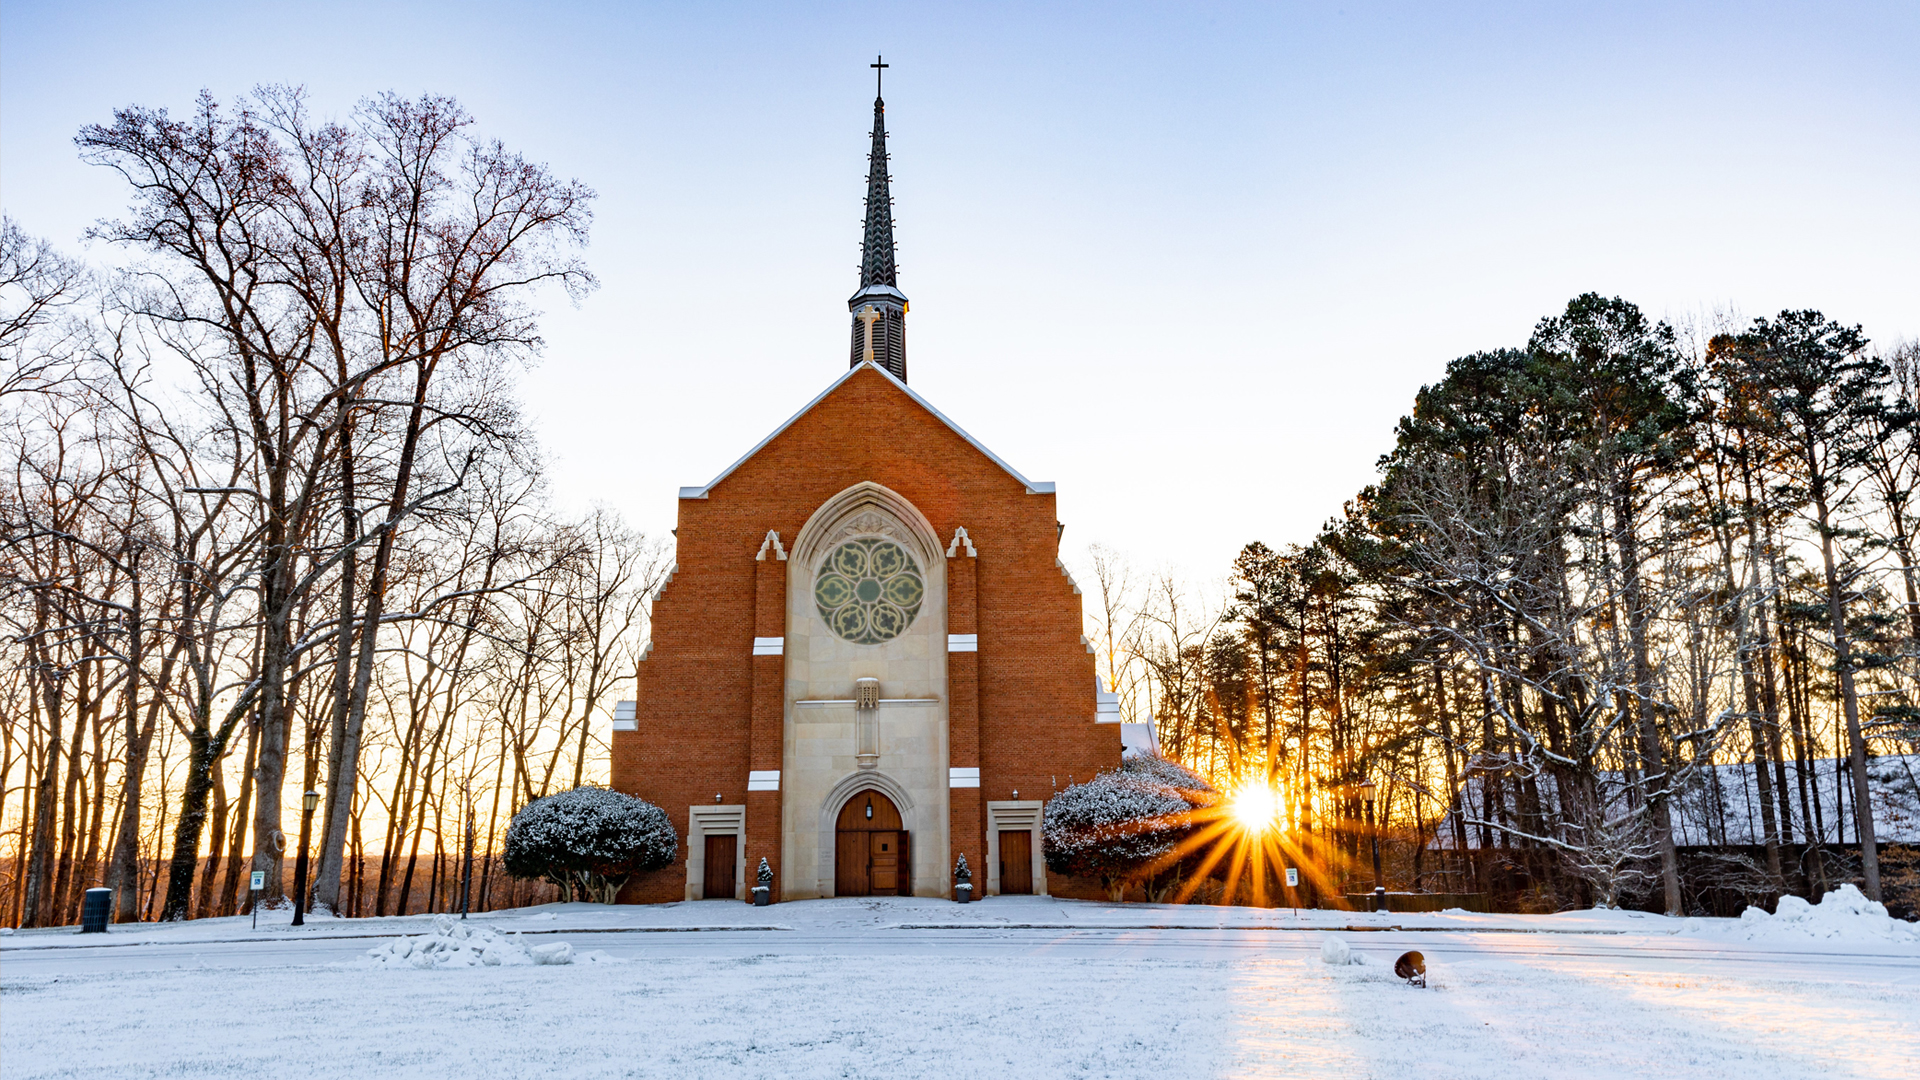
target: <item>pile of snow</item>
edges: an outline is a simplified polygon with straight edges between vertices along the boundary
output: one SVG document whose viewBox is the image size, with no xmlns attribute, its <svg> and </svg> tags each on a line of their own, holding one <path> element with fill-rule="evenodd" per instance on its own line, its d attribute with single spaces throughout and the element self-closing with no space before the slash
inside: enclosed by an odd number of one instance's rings
<svg viewBox="0 0 1920 1080">
<path fill-rule="evenodd" d="M 1748 907 L 1742 915 L 1736 933 L 1749 940 L 1820 939 L 1851 941 L 1885 941 L 1920 944 L 1920 925 L 1892 918 L 1882 904 L 1868 899 L 1853 884 L 1843 884 L 1814 905 L 1800 897 L 1789 895 L 1780 897 L 1774 915 L 1758 907 Z"/>
<path fill-rule="evenodd" d="M 1323 963 L 1336 966 L 1363 965 L 1365 961 L 1363 955 L 1353 951 L 1345 940 L 1329 934 L 1322 942 L 1321 959 Z"/>
<path fill-rule="evenodd" d="M 552 942 L 528 946 L 519 934 L 505 936 L 488 927 L 470 925 L 446 915 L 437 917 L 433 933 L 398 938 L 369 950 L 360 963 L 367 967 L 455 968 L 487 966 L 565 965 L 574 963 L 576 958 L 571 945 L 565 942 Z M 601 953 L 588 953 L 578 958 L 592 962 L 601 959 Z"/>
</svg>

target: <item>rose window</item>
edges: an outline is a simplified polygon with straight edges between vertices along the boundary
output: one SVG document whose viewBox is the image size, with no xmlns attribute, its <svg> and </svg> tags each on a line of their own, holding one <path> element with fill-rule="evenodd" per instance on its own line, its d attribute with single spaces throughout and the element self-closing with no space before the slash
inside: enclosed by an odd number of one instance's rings
<svg viewBox="0 0 1920 1080">
<path fill-rule="evenodd" d="M 905 549 L 890 540 L 877 539 L 855 539 L 839 546 L 827 557 L 816 578 L 814 593 L 818 612 L 837 636 L 857 644 L 878 644 L 895 638 L 909 627 L 924 601 L 925 585 L 919 568 Z"/>
</svg>

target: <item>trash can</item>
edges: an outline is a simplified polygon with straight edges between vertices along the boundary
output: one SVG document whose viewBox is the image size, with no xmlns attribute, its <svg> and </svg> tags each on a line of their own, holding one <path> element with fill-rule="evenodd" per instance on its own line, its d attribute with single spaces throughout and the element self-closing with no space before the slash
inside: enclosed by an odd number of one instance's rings
<svg viewBox="0 0 1920 1080">
<path fill-rule="evenodd" d="M 113 905 L 113 889 L 101 887 L 88 889 L 84 894 L 81 920 L 81 933 L 106 933 L 111 917 Z"/>
</svg>

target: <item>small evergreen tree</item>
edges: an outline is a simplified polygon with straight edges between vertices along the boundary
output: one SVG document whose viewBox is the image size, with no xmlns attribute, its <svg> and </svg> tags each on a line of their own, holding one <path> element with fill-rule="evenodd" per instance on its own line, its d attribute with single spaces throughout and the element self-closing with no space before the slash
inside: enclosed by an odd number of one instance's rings
<svg viewBox="0 0 1920 1080">
<path fill-rule="evenodd" d="M 508 874 L 520 879 L 545 879 L 559 886 L 562 900 L 578 899 L 611 904 L 620 889 L 633 875 L 669 866 L 678 855 L 677 835 L 665 811 L 642 799 L 603 788 L 584 786 L 531 801 L 513 816 L 507 835 L 504 864 Z"/>
</svg>

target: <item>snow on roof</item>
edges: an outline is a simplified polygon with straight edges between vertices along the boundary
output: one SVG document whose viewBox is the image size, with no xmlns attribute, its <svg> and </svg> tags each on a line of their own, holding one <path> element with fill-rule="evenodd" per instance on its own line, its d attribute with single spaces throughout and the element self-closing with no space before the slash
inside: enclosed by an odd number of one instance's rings
<svg viewBox="0 0 1920 1080">
<path fill-rule="evenodd" d="M 1752 764 L 1730 763 L 1701 768 L 1690 775 L 1671 803 L 1675 840 L 1680 846 L 1753 845 L 1763 843 L 1762 811 Z M 1797 763 L 1788 760 L 1785 766 L 1795 843 L 1808 841 L 1817 823 L 1822 843 L 1852 843 L 1858 838 L 1852 803 L 1850 761 L 1828 757 L 1808 761 L 1808 792 L 1818 801 L 1818 823 L 1804 820 Z M 1868 760 L 1869 791 L 1879 843 L 1920 843 L 1920 755 L 1888 755 Z M 1469 821 L 1481 817 L 1485 795 L 1480 777 L 1468 778 L 1462 793 Z M 1557 804 L 1551 774 L 1538 777 L 1536 787 L 1550 813 Z M 1436 829 L 1432 846 L 1451 847 L 1454 841 L 1449 813 Z M 1602 778 L 1612 798 L 1624 798 L 1620 774 L 1605 774 Z M 1503 785 L 1508 816 L 1518 812 L 1513 784 Z M 1475 829 L 1468 829 L 1469 847 L 1480 841 Z"/>
<path fill-rule="evenodd" d="M 703 486 L 682 487 L 679 492 L 680 499 L 703 499 L 708 497 L 710 490 L 738 469 L 860 370 L 870 368 L 885 378 L 1025 487 L 1027 494 L 1052 494 L 1055 490 L 1055 483 L 1029 481 L 1019 472 L 888 371 L 871 361 L 865 361 L 850 368 L 818 395 L 761 440 L 745 454 Z"/>
</svg>

